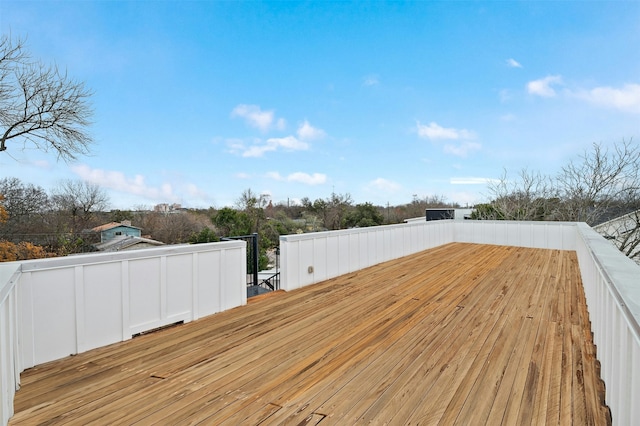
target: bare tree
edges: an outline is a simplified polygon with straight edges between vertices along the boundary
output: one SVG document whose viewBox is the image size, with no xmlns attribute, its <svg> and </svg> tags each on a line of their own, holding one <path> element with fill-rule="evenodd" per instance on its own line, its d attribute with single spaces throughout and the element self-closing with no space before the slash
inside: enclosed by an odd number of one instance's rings
<svg viewBox="0 0 640 426">
<path fill-rule="evenodd" d="M 498 181 L 490 185 L 489 189 L 493 198 L 491 203 L 477 206 L 473 217 L 479 219 L 536 220 L 556 220 L 587 223 L 612 242 L 626 255 L 640 263 L 640 148 L 631 140 L 623 141 L 608 149 L 599 144 L 593 144 L 592 150 L 586 151 L 575 160 L 570 162 L 553 178 L 524 170 L 516 180 L 507 179 L 506 174 Z"/>
<path fill-rule="evenodd" d="M 61 182 L 57 188 L 53 191 L 51 199 L 55 209 L 62 214 L 68 231 L 74 234 L 76 234 L 94 225 L 93 221 L 95 213 L 103 211 L 107 209 L 109 203 L 109 199 L 106 193 L 100 186 L 83 181 L 66 180 Z"/>
<path fill-rule="evenodd" d="M 615 244 L 617 248 L 627 256 L 640 265 L 640 209 L 632 212 L 605 222 L 594 227 L 596 231 Z"/>
<path fill-rule="evenodd" d="M 557 190 L 549 177 L 538 172 L 534 172 L 523 168 L 515 179 L 509 178 L 505 169 L 500 179 L 489 183 L 488 188 L 493 200 L 490 207 L 478 208 L 473 217 L 478 219 L 491 220 L 548 220 L 554 209 L 558 199 Z"/>
<path fill-rule="evenodd" d="M 0 229 L 0 236 L 15 242 L 26 241 L 41 243 L 39 235 L 49 232 L 47 225 L 47 215 L 49 211 L 49 197 L 43 188 L 30 184 L 26 184 L 17 178 L 5 178 L 0 180 L 0 194 L 4 195 L 4 207 L 8 215 L 8 220 Z"/>
<path fill-rule="evenodd" d="M 93 111 L 88 102 L 92 94 L 83 83 L 73 80 L 55 66 L 46 66 L 42 63 L 29 60 L 21 40 L 14 42 L 7 34 L 0 37 L 0 152 L 6 151 L 8 141 L 21 143 L 23 147 L 30 145 L 46 152 L 50 150 L 55 151 L 58 157 L 67 161 L 75 159 L 79 154 L 88 154 L 92 139 L 87 131 Z"/>
<path fill-rule="evenodd" d="M 640 150 L 631 139 L 614 145 L 612 149 L 606 149 L 600 144 L 594 143 L 591 151 L 585 151 L 577 161 L 571 161 L 567 166 L 563 167 L 557 178 L 558 188 L 563 201 L 561 207 L 557 212 L 560 220 L 586 222 L 593 226 L 613 216 L 624 214 L 636 209 L 640 190 Z"/>
</svg>

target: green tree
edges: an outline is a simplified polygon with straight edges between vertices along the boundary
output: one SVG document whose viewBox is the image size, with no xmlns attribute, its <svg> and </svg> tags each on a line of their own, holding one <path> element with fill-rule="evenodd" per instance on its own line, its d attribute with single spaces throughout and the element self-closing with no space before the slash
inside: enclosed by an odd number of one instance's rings
<svg viewBox="0 0 640 426">
<path fill-rule="evenodd" d="M 258 195 L 250 189 L 246 189 L 241 196 L 236 202 L 238 209 L 244 212 L 249 219 L 250 225 L 250 232 L 258 232 L 262 224 L 266 219 L 265 208 L 269 203 L 269 196 L 265 194 Z"/>
<path fill-rule="evenodd" d="M 380 213 L 378 208 L 369 202 L 362 204 L 357 204 L 354 209 L 347 213 L 345 220 L 345 225 L 348 227 L 366 227 L 382 225 L 384 222 L 384 216 Z"/>
<path fill-rule="evenodd" d="M 198 233 L 193 233 L 189 239 L 189 243 L 195 244 L 202 243 L 216 242 L 220 240 L 219 239 L 212 228 L 205 227 Z"/>
<path fill-rule="evenodd" d="M 304 198 L 302 201 L 305 208 L 317 216 L 322 222 L 326 230 L 327 229 L 334 230 L 341 229 L 344 225 L 344 220 L 346 215 L 352 207 L 352 200 L 350 194 L 340 194 L 332 193 L 332 195 L 326 199 L 316 199 L 312 204 L 308 198 Z"/>
<path fill-rule="evenodd" d="M 247 235 L 251 233 L 251 221 L 247 214 L 228 207 L 219 210 L 212 219 L 212 221 L 222 236 L 228 236 Z"/>
</svg>

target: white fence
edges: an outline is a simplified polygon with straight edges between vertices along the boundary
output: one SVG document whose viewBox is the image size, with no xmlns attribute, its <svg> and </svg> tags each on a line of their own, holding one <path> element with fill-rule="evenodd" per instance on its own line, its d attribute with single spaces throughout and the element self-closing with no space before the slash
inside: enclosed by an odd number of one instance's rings
<svg viewBox="0 0 640 426">
<path fill-rule="evenodd" d="M 602 368 L 601 374 L 606 386 L 606 398 L 616 425 L 632 425 L 640 419 L 640 301 L 640 267 L 620 253 L 615 247 L 585 224 L 554 222 L 458 221 L 433 221 L 429 222 L 414 222 L 402 225 L 286 236 L 280 237 L 282 288 L 292 290 L 379 263 L 451 242 L 461 242 L 569 250 L 577 252 L 598 355 Z"/>
<path fill-rule="evenodd" d="M 613 423 L 617 425 L 637 425 L 640 419 L 640 267 L 630 259 L 622 255 L 611 242 L 606 240 L 585 224 L 577 224 L 577 251 L 583 283 L 588 305 L 594 340 L 597 347 L 597 356 L 601 364 L 601 376 L 606 386 L 606 400 L 612 412 Z"/>
<path fill-rule="evenodd" d="M 157 248 L 105 254 L 95 254 L 29 261 L 0 265 L 0 279 L 2 302 L 0 314 L 0 377 L 2 396 L 1 424 L 6 424 L 13 413 L 13 397 L 19 384 L 19 373 L 24 369 L 49 361 L 128 339 L 138 333 L 182 321 L 187 322 L 246 303 L 246 243 L 242 241 Z"/>
<path fill-rule="evenodd" d="M 20 378 L 18 335 L 18 301 L 16 284 L 19 278 L 19 264 L 15 263 L 0 264 L 0 394 L 1 398 L 0 405 L 0 424 L 6 424 L 13 413 L 13 400 Z"/>
<path fill-rule="evenodd" d="M 448 221 L 429 222 L 394 225 L 284 236 L 280 236 L 281 274 L 281 289 L 290 290 L 302 287 L 390 260 L 405 256 L 453 241 L 453 229 Z"/>
<path fill-rule="evenodd" d="M 442 221 L 414 222 L 405 224 L 284 236 L 280 237 L 282 289 L 292 290 L 364 268 L 379 263 L 408 255 L 451 242 L 462 242 L 571 250 L 576 250 L 576 230 L 574 223 L 552 222 L 461 221 Z"/>
<path fill-rule="evenodd" d="M 134 334 L 178 321 L 188 321 L 246 303 L 246 250 L 244 241 L 191 245 L 109 254 L 89 255 L 0 265 L 0 358 L 1 424 L 6 424 L 13 412 L 13 397 L 19 382 L 19 372 L 33 365 L 130 338 Z M 583 281 L 609 405 L 615 425 L 631 425 L 640 417 L 640 304 L 640 268 L 585 224 L 545 222 L 435 221 L 349 230 L 285 236 L 280 237 L 282 289 L 292 290 L 386 261 L 452 242 L 462 242 L 576 250 Z"/>
</svg>

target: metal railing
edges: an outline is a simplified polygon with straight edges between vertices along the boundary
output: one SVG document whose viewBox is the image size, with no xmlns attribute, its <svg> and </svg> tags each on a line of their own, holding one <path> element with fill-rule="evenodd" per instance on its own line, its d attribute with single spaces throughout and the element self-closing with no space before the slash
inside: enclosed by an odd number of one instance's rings
<svg viewBox="0 0 640 426">
<path fill-rule="evenodd" d="M 278 290 L 280 286 L 279 257 L 279 248 L 276 248 L 276 263 L 275 272 L 260 273 L 260 266 L 259 236 L 256 232 L 249 235 L 235 236 L 220 238 L 224 241 L 245 241 L 247 245 L 247 264 L 246 262 L 247 277 L 246 284 L 248 297 L 254 296 L 266 292 Z"/>
</svg>

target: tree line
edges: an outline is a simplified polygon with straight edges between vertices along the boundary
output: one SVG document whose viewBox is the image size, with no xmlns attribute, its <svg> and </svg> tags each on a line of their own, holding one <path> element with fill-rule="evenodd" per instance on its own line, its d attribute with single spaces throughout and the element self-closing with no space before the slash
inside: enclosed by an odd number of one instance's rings
<svg viewBox="0 0 640 426">
<path fill-rule="evenodd" d="M 522 170 L 513 178 L 505 171 L 499 180 L 489 184 L 488 188 L 492 202 L 476 205 L 472 218 L 488 220 L 518 220 L 586 222 L 612 241 L 624 254 L 640 263 L 640 147 L 632 140 L 624 140 L 608 148 L 596 142 L 588 149 L 562 167 L 556 174 L 550 175 L 526 169 Z M 614 220 L 621 217 L 625 220 Z"/>
<path fill-rule="evenodd" d="M 130 221 L 131 225 L 140 228 L 144 236 L 169 244 L 197 243 L 218 241 L 224 237 L 259 234 L 261 252 L 277 247 L 280 235 L 396 223 L 411 217 L 422 216 L 426 207 L 456 206 L 446 202 L 443 197 L 436 196 L 419 199 L 415 196 L 412 202 L 394 207 L 375 206 L 370 203 L 355 204 L 349 194 L 334 194 L 313 200 L 304 197 L 299 203 L 280 202 L 275 204 L 268 196 L 246 188 L 231 207 L 200 209 L 183 209 L 172 212 L 159 212 L 144 206 L 138 206 L 128 210 L 109 210 L 109 196 L 100 186 L 81 181 L 65 180 L 49 192 L 40 187 L 14 177 L 0 179 L 0 254 L 1 260 L 17 260 L 50 256 L 59 256 L 94 251 L 93 245 L 99 242 L 100 234 L 91 230 L 104 223 Z"/>
</svg>

